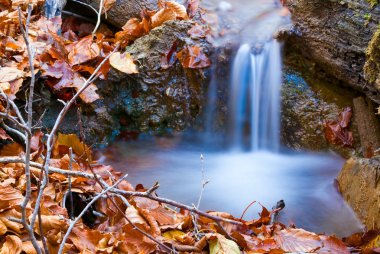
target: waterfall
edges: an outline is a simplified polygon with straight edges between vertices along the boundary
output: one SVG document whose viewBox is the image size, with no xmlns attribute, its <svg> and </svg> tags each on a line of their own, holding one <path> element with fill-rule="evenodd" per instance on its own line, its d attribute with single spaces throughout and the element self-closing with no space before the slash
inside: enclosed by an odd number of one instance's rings
<svg viewBox="0 0 380 254">
<path fill-rule="evenodd" d="M 281 44 L 274 39 L 261 45 L 252 47 L 250 44 L 243 44 L 238 51 L 233 64 L 232 75 L 229 98 L 229 127 L 230 143 L 233 149 L 240 150 L 249 150 L 254 151 L 263 150 L 278 151 L 280 146 L 280 96 L 282 67 L 281 62 Z"/>
</svg>

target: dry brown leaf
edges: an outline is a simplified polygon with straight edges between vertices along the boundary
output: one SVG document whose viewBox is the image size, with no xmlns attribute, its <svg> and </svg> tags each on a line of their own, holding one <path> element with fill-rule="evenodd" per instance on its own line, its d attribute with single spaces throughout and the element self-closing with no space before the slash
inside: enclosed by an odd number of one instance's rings
<svg viewBox="0 0 380 254">
<path fill-rule="evenodd" d="M 25 76 L 25 73 L 17 68 L 15 67 L 0 67 L 0 82 L 9 82 Z"/>
<path fill-rule="evenodd" d="M 86 103 L 92 103 L 97 100 L 101 98 L 99 96 L 97 93 L 97 89 L 96 85 L 92 83 L 78 96 Z M 70 86 L 75 88 L 77 92 L 81 89 L 86 81 L 80 74 L 76 73 L 74 75 L 73 84 Z"/>
<path fill-rule="evenodd" d="M 5 242 L 1 248 L 0 250 L 0 254 L 18 254 L 22 252 L 22 242 L 20 238 L 14 235 L 7 235 L 5 238 Z"/>
<path fill-rule="evenodd" d="M 15 209 L 10 209 L 1 213 L 0 214 L 0 221 L 6 226 L 8 231 L 11 231 L 20 234 L 22 231 L 23 226 L 19 223 L 11 221 L 8 218 L 12 217 L 13 218 L 21 219 L 22 216 L 20 212 L 19 212 Z"/>
<path fill-rule="evenodd" d="M 287 228 L 276 232 L 274 236 L 275 241 L 279 244 L 284 251 L 291 252 L 313 252 L 323 247 L 321 240 L 319 236 L 313 233 L 306 231 L 302 229 Z"/>
<path fill-rule="evenodd" d="M 154 28 L 162 25 L 164 22 L 172 20 L 176 20 L 177 16 L 177 15 L 175 11 L 171 9 L 163 8 L 154 15 L 152 16 L 151 21 L 152 28 Z"/>
<path fill-rule="evenodd" d="M 100 49 L 96 42 L 95 44 L 93 41 L 93 37 L 94 36 L 90 35 L 83 38 L 79 41 L 74 44 L 72 49 L 69 53 L 68 58 L 69 63 L 71 66 L 83 63 L 93 59 L 99 56 L 100 54 Z"/>
<path fill-rule="evenodd" d="M 134 64 L 132 56 L 127 52 L 126 52 L 123 54 L 120 53 L 120 52 L 116 52 L 112 54 L 110 58 L 110 63 L 112 67 L 122 72 L 129 74 L 133 74 L 138 73 L 137 66 Z"/>
<path fill-rule="evenodd" d="M 0 212 L 20 205 L 24 197 L 20 191 L 16 189 L 11 186 L 2 186 L 0 189 Z"/>
<path fill-rule="evenodd" d="M 108 248 L 106 247 L 110 247 L 108 243 L 112 237 L 111 234 L 104 234 L 97 230 L 93 230 L 85 228 L 74 227 L 74 228 L 71 233 L 69 238 L 73 244 L 79 251 L 82 251 L 87 250 L 92 252 L 90 253 L 99 253 L 96 251 L 103 249 L 103 250 Z M 112 249 L 111 248 L 111 252 L 107 252 L 112 254 Z M 100 252 L 103 253 L 105 252 Z"/>
<path fill-rule="evenodd" d="M 184 68 L 190 68 L 194 69 L 199 68 L 203 68 L 207 67 L 211 65 L 211 63 L 207 56 L 205 55 L 200 47 L 196 45 L 192 46 L 187 46 L 177 54 L 177 56 L 181 63 Z"/>
<path fill-rule="evenodd" d="M 25 241 L 27 242 L 22 242 L 22 251 L 26 253 L 27 254 L 37 254 L 37 252 L 34 247 L 31 241 Z M 43 245 L 41 241 L 39 241 L 37 242 L 40 247 L 43 247 Z"/>
<path fill-rule="evenodd" d="M 162 9 L 166 9 L 172 11 L 176 14 L 177 19 L 181 19 L 185 20 L 189 19 L 186 8 L 185 6 L 174 1 L 171 1 L 159 0 L 158 3 L 159 8 Z"/>
</svg>

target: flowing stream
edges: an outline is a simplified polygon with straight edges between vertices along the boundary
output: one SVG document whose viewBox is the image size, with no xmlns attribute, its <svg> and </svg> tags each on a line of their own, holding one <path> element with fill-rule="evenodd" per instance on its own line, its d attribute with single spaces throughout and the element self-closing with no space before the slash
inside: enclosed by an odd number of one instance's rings
<svg viewBox="0 0 380 254">
<path fill-rule="evenodd" d="M 281 222 L 288 224 L 294 223 L 309 230 L 344 236 L 362 229 L 361 225 L 350 208 L 344 202 L 334 186 L 334 180 L 345 161 L 336 156 L 329 154 L 316 154 L 283 152 L 280 146 L 280 94 L 282 78 L 281 49 L 280 43 L 265 36 L 251 43 L 254 36 L 249 36 L 242 40 L 241 48 L 237 51 L 232 70 L 228 105 L 229 109 L 228 132 L 217 137 L 227 139 L 228 148 L 215 147 L 204 141 L 206 136 L 198 133 L 186 133 L 180 136 L 168 137 L 156 137 L 142 136 L 136 141 L 113 144 L 103 152 L 105 162 L 118 169 L 129 173 L 129 181 L 134 184 L 141 183 L 147 187 L 158 181 L 161 186 L 158 191 L 159 195 L 189 204 L 196 204 L 201 190 L 202 179 L 210 181 L 205 188 L 201 203 L 201 209 L 231 212 L 235 216 L 240 217 L 245 208 L 254 200 L 270 208 L 283 198 L 286 206 L 280 217 Z M 257 204 L 248 210 L 245 219 L 257 218 L 261 206 Z M 215 97 L 216 88 L 210 85 L 210 101 Z M 213 114 L 205 114 L 210 118 L 204 121 L 209 124 L 213 122 Z M 199 159 L 202 153 L 205 160 Z"/>
</svg>

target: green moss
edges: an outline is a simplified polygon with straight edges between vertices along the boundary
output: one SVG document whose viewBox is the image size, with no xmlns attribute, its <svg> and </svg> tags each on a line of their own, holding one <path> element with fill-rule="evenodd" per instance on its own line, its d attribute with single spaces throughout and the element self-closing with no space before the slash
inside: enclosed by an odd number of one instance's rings
<svg viewBox="0 0 380 254">
<path fill-rule="evenodd" d="M 374 84 L 379 77 L 380 79 L 380 26 L 374 34 L 371 40 L 368 45 L 366 52 L 366 62 L 364 66 L 364 71 L 366 80 L 371 83 Z"/>
<path fill-rule="evenodd" d="M 378 0 L 368 0 L 366 1 L 370 4 L 371 8 L 375 7 L 378 3 Z"/>
</svg>

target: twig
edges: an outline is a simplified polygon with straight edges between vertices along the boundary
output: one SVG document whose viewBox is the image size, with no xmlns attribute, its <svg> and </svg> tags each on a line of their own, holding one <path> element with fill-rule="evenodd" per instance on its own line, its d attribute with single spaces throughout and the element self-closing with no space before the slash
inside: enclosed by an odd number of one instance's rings
<svg viewBox="0 0 380 254">
<path fill-rule="evenodd" d="M 1 123 L 1 127 L 3 127 L 6 131 L 14 134 L 21 138 L 25 143 L 26 141 L 26 136 L 22 133 L 19 131 L 15 129 L 10 127 L 3 122 Z"/>
<path fill-rule="evenodd" d="M 7 100 L 7 104 L 9 104 L 6 106 L 10 105 L 15 112 L 21 123 L 21 124 L 26 125 L 26 123 L 21 113 L 20 112 L 20 111 L 16 104 L 11 100 L 9 98 L 5 93 L 3 90 L 3 89 L 0 88 L 0 93 L 3 98 Z"/>
<path fill-rule="evenodd" d="M 70 219 L 74 219 L 74 207 L 72 191 L 71 176 L 72 175 L 68 175 L 68 190 L 70 206 Z M 69 170 L 71 173 L 72 169 L 73 159 L 73 154 L 72 147 L 70 147 L 69 150 L 69 158 L 70 156 L 69 165 Z"/>
<path fill-rule="evenodd" d="M 25 28 L 22 21 L 22 15 L 20 6 L 18 9 L 18 13 L 19 23 L 21 31 L 26 47 L 28 55 L 29 65 L 31 76 L 29 96 L 28 102 L 27 127 L 27 131 L 25 131 L 26 140 L 25 161 L 26 192 L 22 204 L 21 202 L 22 223 L 27 231 L 28 231 L 29 237 L 35 249 L 38 254 L 42 254 L 42 250 L 38 244 L 34 234 L 34 224 L 28 225 L 27 220 L 27 213 L 26 208 L 30 200 L 32 191 L 31 188 L 30 160 L 31 148 L 32 129 L 33 111 L 33 101 L 35 80 L 34 65 L 34 53 L 28 39 L 29 33 L 29 27 L 32 9 L 32 5 L 28 4 L 27 15 Z M 23 121 L 21 117 L 20 121 Z"/>
<path fill-rule="evenodd" d="M 101 18 L 103 6 L 104 4 L 104 0 L 100 0 L 99 12 L 98 10 L 97 15 L 97 22 L 95 27 L 92 33 L 93 34 L 95 34 L 99 27 L 101 22 Z"/>
<path fill-rule="evenodd" d="M 113 185 L 108 187 L 100 193 L 93 198 L 86 206 L 78 216 L 78 217 L 75 218 L 75 220 L 71 221 L 70 225 L 60 245 L 60 247 L 58 253 L 58 254 L 62 254 L 65 244 L 69 236 L 75 225 L 82 217 L 93 204 L 100 198 L 105 194 L 114 188 L 128 176 L 129 175 L 126 175 L 122 177 Z"/>
</svg>

